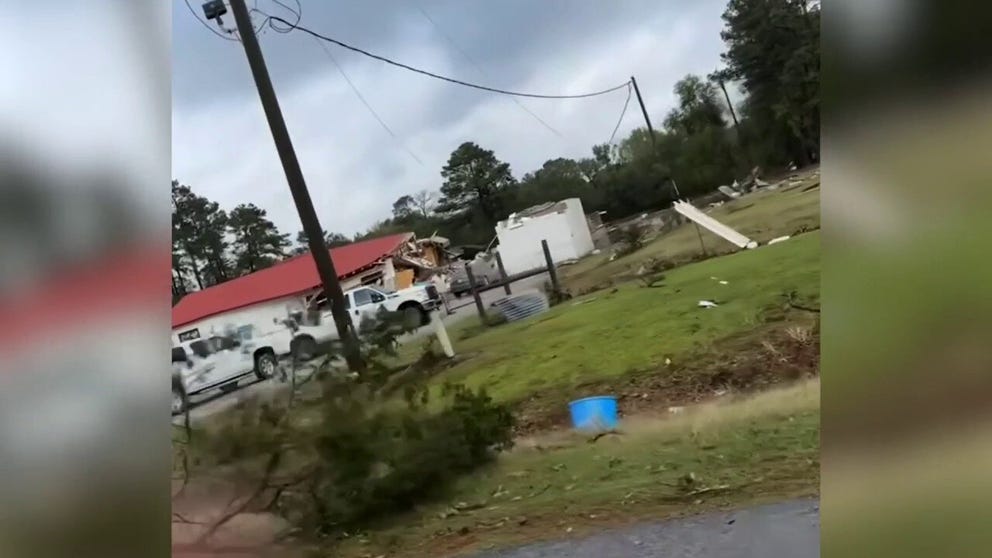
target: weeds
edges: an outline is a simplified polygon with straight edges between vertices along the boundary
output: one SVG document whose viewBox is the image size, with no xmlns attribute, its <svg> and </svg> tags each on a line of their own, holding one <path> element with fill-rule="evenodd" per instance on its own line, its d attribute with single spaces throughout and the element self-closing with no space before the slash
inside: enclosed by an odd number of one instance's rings
<svg viewBox="0 0 992 558">
<path fill-rule="evenodd" d="M 620 230 L 618 236 L 618 242 L 621 245 L 617 251 L 617 257 L 623 257 L 634 253 L 643 248 L 646 234 L 645 228 L 641 225 L 635 223 Z"/>
<path fill-rule="evenodd" d="M 572 296 L 570 292 L 564 289 L 555 289 L 550 281 L 546 281 L 543 285 L 543 291 L 548 300 L 550 306 L 555 306 L 572 298 Z"/>
</svg>

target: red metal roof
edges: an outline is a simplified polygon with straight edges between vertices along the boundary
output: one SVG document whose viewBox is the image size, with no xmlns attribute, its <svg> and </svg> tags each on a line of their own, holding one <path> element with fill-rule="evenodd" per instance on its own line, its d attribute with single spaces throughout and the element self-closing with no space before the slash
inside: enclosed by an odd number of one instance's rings
<svg viewBox="0 0 992 558">
<path fill-rule="evenodd" d="M 172 326 L 178 327 L 213 315 L 243 307 L 308 291 L 320 286 L 321 282 L 312 255 L 307 253 L 248 275 L 186 295 L 172 310 Z M 396 251 L 401 245 L 412 237 L 412 233 L 401 233 L 351 244 L 331 249 L 330 253 L 339 277 L 343 278 L 352 275 L 373 265 L 383 257 Z"/>
</svg>

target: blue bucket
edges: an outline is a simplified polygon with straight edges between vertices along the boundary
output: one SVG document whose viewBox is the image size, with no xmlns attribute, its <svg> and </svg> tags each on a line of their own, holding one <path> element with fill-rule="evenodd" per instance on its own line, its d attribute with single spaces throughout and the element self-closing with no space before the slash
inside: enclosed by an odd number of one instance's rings
<svg viewBox="0 0 992 558">
<path fill-rule="evenodd" d="M 607 431 L 618 427 L 618 417 L 617 398 L 613 396 L 595 396 L 573 401 L 569 405 L 573 427 L 582 430 Z"/>
</svg>

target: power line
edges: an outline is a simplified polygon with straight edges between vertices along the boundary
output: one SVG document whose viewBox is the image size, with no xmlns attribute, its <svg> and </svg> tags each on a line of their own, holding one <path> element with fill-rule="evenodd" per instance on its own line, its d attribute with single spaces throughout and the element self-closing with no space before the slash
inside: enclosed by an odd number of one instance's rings
<svg viewBox="0 0 992 558">
<path fill-rule="evenodd" d="M 480 85 L 445 76 L 411 66 L 367 51 L 319 33 L 302 26 L 292 23 L 280 17 L 271 15 L 267 17 L 268 25 L 281 32 L 287 32 L 293 30 L 299 30 L 321 40 L 332 43 L 341 47 L 363 55 L 412 72 L 459 85 L 481 90 L 513 96 L 546 99 L 574 99 L 594 97 L 610 93 L 621 89 L 629 85 L 629 81 L 603 90 L 588 93 L 568 95 L 555 95 L 535 94 L 518 92 Z M 274 21 L 288 26 L 280 30 L 273 26 Z"/>
<path fill-rule="evenodd" d="M 631 99 L 632 91 L 632 87 L 628 84 L 628 91 L 626 99 L 624 104 L 620 116 L 607 144 L 612 145 L 613 141 L 618 130 L 623 120 L 628 107 L 629 103 Z"/>
<path fill-rule="evenodd" d="M 485 71 L 474 60 L 469 54 L 442 29 L 423 7 L 418 5 L 417 9 L 431 24 L 442 37 L 457 51 L 461 54 L 463 58 L 479 72 L 484 77 L 489 77 Z M 563 138 L 562 134 L 529 109 L 513 96 L 511 100 L 519 107 L 546 128 L 560 138 Z"/>
<path fill-rule="evenodd" d="M 342 66 L 323 42 L 315 39 L 316 41 L 328 56 L 356 96 L 389 135 L 400 144 L 409 155 L 419 164 L 423 166 L 422 160 L 403 144 L 394 132 L 384 121 L 366 99 L 349 77 Z"/>
</svg>

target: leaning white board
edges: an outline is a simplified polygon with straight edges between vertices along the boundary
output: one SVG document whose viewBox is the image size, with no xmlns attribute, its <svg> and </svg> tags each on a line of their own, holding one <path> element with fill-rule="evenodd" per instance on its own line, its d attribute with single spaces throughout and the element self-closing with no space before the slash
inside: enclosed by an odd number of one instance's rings
<svg viewBox="0 0 992 558">
<path fill-rule="evenodd" d="M 757 247 L 757 243 L 699 210 L 687 202 L 681 201 L 674 202 L 674 209 L 679 213 L 687 218 L 740 248 L 753 248 Z"/>
</svg>

